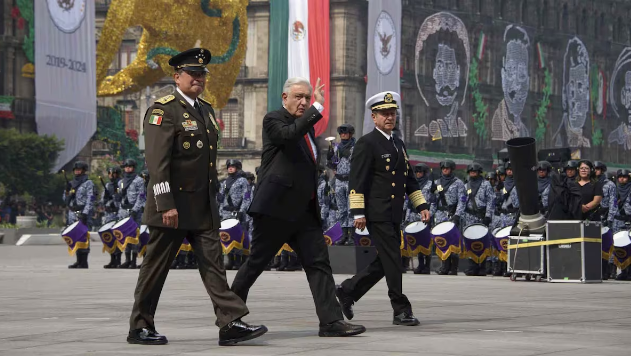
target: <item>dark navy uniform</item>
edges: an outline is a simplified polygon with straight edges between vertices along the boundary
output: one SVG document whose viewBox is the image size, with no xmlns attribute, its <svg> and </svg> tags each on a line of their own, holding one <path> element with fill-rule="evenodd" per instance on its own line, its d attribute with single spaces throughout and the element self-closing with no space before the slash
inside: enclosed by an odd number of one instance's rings
<svg viewBox="0 0 631 356">
<path fill-rule="evenodd" d="M 357 301 L 385 276 L 388 286 L 388 293 L 396 320 L 400 315 L 415 322 L 406 325 L 417 325 L 417 321 L 412 314 L 411 304 L 402 291 L 402 286 L 401 233 L 400 226 L 403 219 L 405 195 L 408 194 L 410 201 L 418 212 L 429 209 L 409 162 L 405 146 L 401 140 L 376 128 L 371 132 L 358 140 L 354 149 L 350 175 L 349 190 L 350 210 L 355 219 L 365 216 L 370 237 L 375 244 L 378 254 L 374 261 L 365 269 L 341 284 L 342 293 Z M 381 94 L 380 101 L 371 104 L 372 111 L 398 107 L 391 93 Z M 368 101 L 375 101 L 374 97 Z"/>
</svg>

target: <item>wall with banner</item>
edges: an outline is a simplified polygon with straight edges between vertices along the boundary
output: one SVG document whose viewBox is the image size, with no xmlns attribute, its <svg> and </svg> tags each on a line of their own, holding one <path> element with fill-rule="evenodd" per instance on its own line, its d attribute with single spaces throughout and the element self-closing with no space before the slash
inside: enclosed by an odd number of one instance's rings
<svg viewBox="0 0 631 356">
<path fill-rule="evenodd" d="M 55 0 L 35 1 L 35 33 L 37 48 L 35 55 L 36 122 L 38 135 L 52 135 L 64 140 L 65 146 L 52 170 L 57 170 L 74 158 L 90 139 L 96 130 L 96 84 L 95 63 L 96 59 L 95 40 L 95 13 L 94 0 L 59 1 Z"/>
</svg>

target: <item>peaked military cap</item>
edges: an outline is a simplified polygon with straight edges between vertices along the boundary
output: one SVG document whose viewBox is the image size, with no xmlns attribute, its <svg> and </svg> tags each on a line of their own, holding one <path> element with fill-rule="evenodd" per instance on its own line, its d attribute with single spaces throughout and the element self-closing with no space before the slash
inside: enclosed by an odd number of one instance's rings
<svg viewBox="0 0 631 356">
<path fill-rule="evenodd" d="M 170 66 L 174 67 L 175 70 L 200 71 L 208 72 L 206 65 L 210 62 L 211 58 L 211 54 L 209 50 L 202 48 L 194 48 L 182 52 L 172 57 L 168 62 Z"/>
<path fill-rule="evenodd" d="M 392 108 L 399 109 L 398 103 L 400 102 L 400 95 L 393 91 L 386 91 L 377 94 L 368 99 L 366 103 L 366 107 L 372 111 Z"/>
</svg>

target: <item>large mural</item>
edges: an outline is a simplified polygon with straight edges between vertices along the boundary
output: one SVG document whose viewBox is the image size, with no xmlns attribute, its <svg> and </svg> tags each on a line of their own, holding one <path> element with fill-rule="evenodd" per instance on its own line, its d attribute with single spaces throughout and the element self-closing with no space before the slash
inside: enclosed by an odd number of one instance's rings
<svg viewBox="0 0 631 356">
<path fill-rule="evenodd" d="M 503 147 L 503 142 L 516 137 L 536 137 L 539 148 L 571 147 L 575 155 L 596 159 L 631 161 L 623 151 L 631 150 L 631 49 L 614 42 L 604 53 L 601 45 L 589 36 L 568 36 L 558 33 L 546 34 L 526 25 L 508 24 L 498 29 L 497 25 L 473 21 L 467 30 L 467 19 L 445 11 L 428 14 L 418 30 L 414 55 L 416 87 L 418 94 L 412 105 L 418 105 L 418 112 L 413 123 L 416 130 L 410 140 L 429 151 L 463 153 L 494 152 Z M 467 102 L 467 88 L 473 98 Z M 595 53 L 597 58 L 591 58 L 590 53 Z M 471 53 L 475 46 L 477 53 Z"/>
<path fill-rule="evenodd" d="M 421 26 L 417 38 L 415 56 L 417 88 L 426 106 L 436 108 L 436 116 L 432 118 L 428 125 L 423 123 L 415 132 L 416 136 L 429 136 L 434 140 L 450 137 L 454 138 L 467 136 L 468 127 L 459 115 L 459 107 L 465 103 L 467 90 L 471 55 L 467 29 L 461 19 L 450 13 L 441 12 L 428 17 Z M 422 77 L 422 63 L 429 58 L 432 63 L 431 75 L 433 88 L 433 95 L 427 95 L 423 92 Z"/>
<path fill-rule="evenodd" d="M 505 52 L 502 60 L 501 75 L 502 88 L 504 96 L 493 116 L 491 128 L 493 140 L 507 141 L 512 138 L 517 137 L 530 136 L 529 130 L 523 123 L 521 118 L 528 95 L 530 82 L 529 67 L 529 58 L 530 40 L 528 34 L 523 28 L 514 25 L 510 25 L 505 28 L 504 36 Z"/>
</svg>

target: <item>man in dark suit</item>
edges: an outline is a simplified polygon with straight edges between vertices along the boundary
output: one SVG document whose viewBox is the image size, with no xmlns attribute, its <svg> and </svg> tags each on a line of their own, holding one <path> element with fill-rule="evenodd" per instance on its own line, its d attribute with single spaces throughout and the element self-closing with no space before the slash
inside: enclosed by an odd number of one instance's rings
<svg viewBox="0 0 631 356">
<path fill-rule="evenodd" d="M 416 180 L 408 159 L 405 146 L 399 138 L 393 137 L 392 132 L 395 126 L 399 94 L 392 92 L 383 92 L 372 97 L 367 101 L 366 106 L 371 108 L 375 129 L 358 140 L 355 146 L 351 166 L 349 189 L 350 210 L 354 218 L 354 226 L 361 230 L 367 227 L 371 238 L 377 248 L 377 256 L 370 265 L 353 277 L 344 281 L 336 290 L 345 316 L 350 320 L 354 316 L 352 306 L 380 280 L 385 276 L 388 287 L 388 293 L 394 313 L 393 324 L 414 326 L 420 324 L 412 312 L 411 304 L 402 291 L 401 234 L 400 226 L 403 218 L 403 207 L 406 193 L 415 209 L 420 213 L 423 222 L 428 222 L 430 216 L 427 203 Z"/>
<path fill-rule="evenodd" d="M 301 260 L 310 285 L 320 323 L 319 336 L 349 336 L 365 332 L 364 326 L 352 325 L 344 322 L 340 307 L 335 298 L 335 287 L 326 244 L 323 236 L 317 196 L 318 169 L 317 162 L 318 149 L 316 145 L 313 127 L 322 117 L 324 98 L 319 78 L 314 91 L 307 79 L 290 77 L 285 83 L 282 96 L 283 108 L 267 114 L 263 121 L 263 152 L 256 190 L 248 212 L 253 218 L 253 235 L 250 256 L 237 273 L 231 288 L 245 301 L 249 290 L 268 263 L 285 243 L 289 244 Z M 310 105 L 312 92 L 316 103 Z"/>
<path fill-rule="evenodd" d="M 207 49 L 195 48 L 176 55 L 168 62 L 177 72 L 173 75 L 178 89 L 174 94 L 159 99 L 147 110 L 144 120 L 146 143 L 146 160 L 150 176 L 144 221 L 150 228 L 150 239 L 140 272 L 134 296 L 135 300 L 130 320 L 130 329 L 127 342 L 138 344 L 166 344 L 168 339 L 156 332 L 154 318 L 159 298 L 171 264 L 185 238 L 189 241 L 197 257 L 200 275 L 213 304 L 217 319 L 215 324 L 220 327 L 219 345 L 228 345 L 258 337 L 268 330 L 263 326 L 251 326 L 240 320 L 248 313 L 245 302 L 229 289 L 223 264 L 222 249 L 218 233 L 220 225 L 216 196 L 217 171 L 216 166 L 218 128 L 211 105 L 197 96 L 203 92 L 207 73 L 206 66 L 212 57 Z"/>
</svg>

